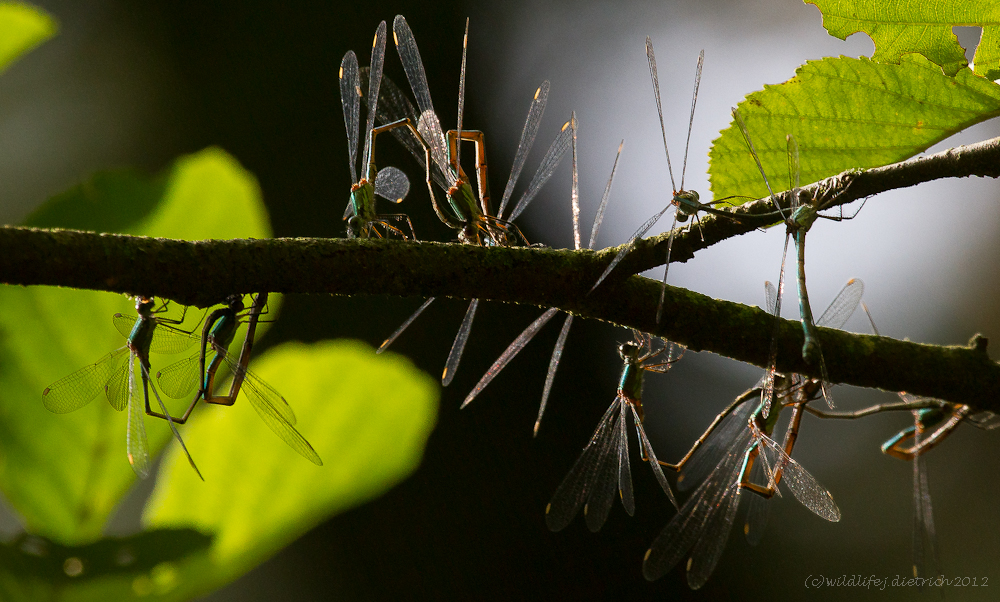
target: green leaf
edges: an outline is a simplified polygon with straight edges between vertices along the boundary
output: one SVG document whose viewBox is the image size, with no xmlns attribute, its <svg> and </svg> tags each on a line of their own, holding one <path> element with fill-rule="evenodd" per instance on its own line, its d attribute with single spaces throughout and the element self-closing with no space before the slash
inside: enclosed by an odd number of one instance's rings
<svg viewBox="0 0 1000 602">
<path fill-rule="evenodd" d="M 982 40 L 974 58 L 975 72 L 992 80 L 1000 76 L 1000 28 L 1000 3 L 960 0 L 944 0 L 913 2 L 872 2 L 868 0 L 805 0 L 819 8 L 823 14 L 823 24 L 830 34 L 841 39 L 862 31 L 871 37 L 877 48 L 872 58 L 875 62 L 898 63 L 903 56 L 909 53 L 918 53 L 942 67 L 947 75 L 954 75 L 967 65 L 965 53 L 953 31 L 954 26 L 982 26 Z"/>
<path fill-rule="evenodd" d="M 162 576 L 170 563 L 203 552 L 211 545 L 211 537 L 190 529 L 148 530 L 128 537 L 106 538 L 94 543 L 78 546 L 65 546 L 37 536 L 23 535 L 9 544 L 0 544 L 0 598 L 6 602 L 44 600 L 123 600 L 144 592 L 152 593 L 157 585 L 152 576 Z"/>
<path fill-rule="evenodd" d="M 47 14 L 43 11 L 30 5 L 11 2 L 1 2 L 0 7 L 0 72 L 4 71 L 13 61 L 55 35 L 57 28 L 56 22 Z"/>
<path fill-rule="evenodd" d="M 54 196 L 26 218 L 24 226 L 47 228 L 59 227 L 90 231 L 128 232 L 148 215 L 163 198 L 166 190 L 168 173 L 152 177 L 137 170 L 123 169 L 96 173 L 87 181 Z"/>
<path fill-rule="evenodd" d="M 917 54 L 908 56 L 897 65 L 879 64 L 868 59 L 830 58 L 805 63 L 791 80 L 748 95 L 738 106 L 775 193 L 788 188 L 786 134 L 793 134 L 800 148 L 801 183 L 805 185 L 852 168 L 871 168 L 907 159 L 959 131 L 1000 114 L 1000 86 L 963 69 L 954 78 L 945 76 L 937 66 Z M 733 195 L 761 198 L 768 193 L 739 130 L 732 124 L 714 142 L 710 154 L 710 187 L 716 199 Z"/>
<path fill-rule="evenodd" d="M 46 287 L 0 287 L 0 389 L 5 393 L 0 409 L 0 490 L 23 519 L 29 531 L 70 545 L 97 539 L 108 516 L 135 479 L 125 455 L 125 414 L 114 411 L 100 391 L 86 408 L 59 416 L 44 409 L 40 395 L 46 386 L 124 345 L 124 340 L 110 322 L 114 312 L 134 313 L 133 302 L 119 295 Z M 163 175 L 142 180 L 133 172 L 100 173 L 89 182 L 55 198 L 28 220 L 35 226 L 98 227 L 102 224 L 115 224 L 117 231 L 133 234 L 191 239 L 252 237 L 265 238 L 272 234 L 256 179 L 223 150 L 212 148 L 181 158 Z M 161 420 L 146 420 L 150 450 L 154 455 L 171 438 L 167 425 Z M 153 369 L 167 364 L 171 357 L 153 355 Z M 181 409 L 186 402 L 168 403 L 172 413 Z M 194 327 L 198 312 L 192 312 L 187 323 Z M 272 297 L 271 307 L 274 311 L 279 299 Z"/>
<path fill-rule="evenodd" d="M 183 433 L 191 451 L 199 461 L 206 481 L 198 480 L 175 445 L 167 453 L 154 494 L 144 518 L 150 527 L 189 527 L 215 536 L 207 558 L 193 558 L 178 565 L 178 600 L 203 594 L 231 581 L 269 557 L 324 520 L 382 494 L 416 468 L 436 417 L 439 389 L 435 381 L 413 367 L 407 359 L 393 354 L 375 355 L 373 349 L 362 343 L 342 340 L 308 345 L 296 343 L 281 345 L 253 363 L 253 370 L 283 394 L 299 417 L 298 428 L 325 461 L 322 468 L 309 463 L 273 434 L 241 395 L 234 407 L 200 407 L 201 414 Z"/>
</svg>

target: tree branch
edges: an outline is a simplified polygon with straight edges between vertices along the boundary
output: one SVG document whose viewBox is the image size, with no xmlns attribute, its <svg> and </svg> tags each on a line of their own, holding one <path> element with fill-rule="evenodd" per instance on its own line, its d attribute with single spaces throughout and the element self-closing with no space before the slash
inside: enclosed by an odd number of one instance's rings
<svg viewBox="0 0 1000 602">
<path fill-rule="evenodd" d="M 586 294 L 611 257 L 611 251 L 600 252 L 521 248 L 483 248 L 470 245 L 358 239 L 294 239 L 186 241 L 49 229 L 0 228 L 0 282 L 16 285 L 53 285 L 168 298 L 186 304 L 206 307 L 234 292 L 267 292 L 352 295 L 367 294 L 473 297 L 563 309 L 575 314 L 661 335 L 695 350 L 705 350 L 764 367 L 774 322 L 763 310 L 713 298 L 677 287 L 667 287 L 663 322 L 657 326 L 654 319 L 660 284 L 638 276 L 610 280 L 591 294 Z M 968 347 L 940 347 L 820 328 L 820 337 L 832 381 L 893 391 L 901 390 L 1000 412 L 1000 368 L 986 354 L 986 340 L 978 336 Z M 818 376 L 816 369 L 802 362 L 802 331 L 797 322 L 782 320 L 779 333 L 779 370 Z"/>
<path fill-rule="evenodd" d="M 850 170 L 801 188 L 801 193 L 812 199 L 819 199 L 823 209 L 839 206 L 890 190 L 908 187 L 942 178 L 978 176 L 1000 178 L 1000 137 L 970 145 L 956 147 L 932 155 L 916 157 L 898 163 L 866 170 Z M 751 232 L 758 228 L 775 224 L 781 221 L 760 216 L 772 215 L 775 211 L 771 198 L 767 197 L 738 206 L 732 213 L 738 221 L 708 215 L 700 218 L 701 228 L 693 224 L 676 229 L 670 262 L 687 262 L 698 251 L 733 237 Z M 665 261 L 667 244 L 670 231 L 637 242 L 636 247 L 618 266 L 612 276 L 634 274 L 662 265 Z M 775 195 L 785 211 L 791 206 L 788 191 Z"/>
</svg>

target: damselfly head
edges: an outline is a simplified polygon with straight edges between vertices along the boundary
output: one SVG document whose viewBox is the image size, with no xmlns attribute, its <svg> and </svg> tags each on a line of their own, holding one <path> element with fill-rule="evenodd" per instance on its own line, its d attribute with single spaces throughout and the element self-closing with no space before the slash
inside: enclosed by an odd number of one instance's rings
<svg viewBox="0 0 1000 602">
<path fill-rule="evenodd" d="M 938 424 L 944 421 L 949 416 L 939 407 L 931 407 L 917 410 L 917 429 L 922 434 L 926 431 L 930 430 Z"/>
<path fill-rule="evenodd" d="M 674 193 L 671 203 L 677 207 L 676 218 L 679 222 L 686 222 L 690 216 L 696 215 L 702 208 L 699 194 L 695 191 L 688 191 L 682 190 Z"/>
<path fill-rule="evenodd" d="M 809 203 L 798 206 L 791 215 L 791 219 L 798 228 L 808 231 L 816 220 L 818 216 L 818 214 L 813 206 Z"/>
<path fill-rule="evenodd" d="M 227 305 L 236 312 L 241 311 L 244 307 L 243 299 L 243 295 L 239 294 L 234 294 L 227 297 L 225 303 Z"/>
<path fill-rule="evenodd" d="M 626 362 L 637 362 L 642 348 L 634 342 L 628 342 L 619 344 L 618 348 L 618 352 L 622 360 Z"/>
<path fill-rule="evenodd" d="M 143 317 L 148 317 L 151 313 L 155 305 L 155 300 L 151 297 L 146 297 L 140 296 L 136 297 L 135 306 L 136 312 Z"/>
<path fill-rule="evenodd" d="M 347 230 L 348 238 L 355 238 L 358 234 L 363 228 L 364 224 L 362 219 L 359 216 L 355 215 L 347 219 Z"/>
<path fill-rule="evenodd" d="M 700 196 L 698 192 L 691 190 L 682 190 L 674 193 L 674 202 L 681 204 L 696 204 L 700 202 Z"/>
</svg>

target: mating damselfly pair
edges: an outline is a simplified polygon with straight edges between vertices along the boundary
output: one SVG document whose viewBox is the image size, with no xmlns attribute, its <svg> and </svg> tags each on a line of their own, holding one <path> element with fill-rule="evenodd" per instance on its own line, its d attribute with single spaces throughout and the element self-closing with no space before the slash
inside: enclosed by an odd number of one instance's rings
<svg viewBox="0 0 1000 602">
<path fill-rule="evenodd" d="M 206 315 L 201 333 L 182 328 L 187 309 L 180 319 L 166 317 L 167 302 L 157 305 L 153 298 L 136 297 L 136 316 L 117 313 L 112 318 L 113 324 L 126 339 L 124 346 L 48 386 L 42 393 L 43 405 L 52 412 L 60 414 L 79 410 L 103 392 L 114 410 L 128 410 L 126 437 L 126 456 L 136 475 L 144 479 L 150 475 L 151 463 L 145 425 L 145 415 L 165 420 L 195 471 L 202 476 L 175 425 L 186 423 L 199 401 L 226 406 L 234 405 L 241 390 L 267 426 L 297 452 L 315 464 L 322 465 L 319 455 L 294 427 L 296 418 L 287 402 L 276 390 L 254 374 L 248 367 L 257 326 L 261 315 L 266 313 L 268 293 L 257 293 L 249 310 L 245 308 L 242 295 L 233 295 L 226 300 L 226 305 Z M 169 355 L 181 353 L 197 345 L 195 353 L 187 358 L 168 365 L 157 371 L 154 384 L 150 353 Z M 156 383 L 168 397 L 179 400 L 195 392 L 188 407 L 177 415 L 172 415 L 157 390 Z M 217 377 L 223 364 L 230 370 L 232 379 L 227 394 L 217 394 Z M 238 357 L 228 351 L 242 322 L 248 326 Z M 160 411 L 154 410 L 150 402 L 151 391 Z"/>
</svg>

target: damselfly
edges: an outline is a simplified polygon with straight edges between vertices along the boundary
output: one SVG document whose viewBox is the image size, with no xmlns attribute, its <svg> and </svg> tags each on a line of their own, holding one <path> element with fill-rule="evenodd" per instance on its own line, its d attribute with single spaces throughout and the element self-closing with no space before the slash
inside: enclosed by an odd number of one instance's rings
<svg viewBox="0 0 1000 602">
<path fill-rule="evenodd" d="M 149 384 L 150 370 L 149 353 L 174 354 L 186 350 L 197 341 L 189 333 L 178 328 L 184 318 L 177 320 L 155 315 L 166 312 L 166 303 L 157 308 L 153 298 L 137 297 L 135 305 L 137 316 L 116 313 L 113 317 L 114 326 L 127 338 L 126 345 L 106 355 L 97 361 L 55 382 L 42 392 L 43 405 L 52 412 L 61 414 L 74 411 L 88 404 L 103 390 L 111 406 L 118 411 L 128 408 L 126 439 L 127 458 L 135 474 L 141 478 L 148 477 L 151 466 L 142 404 L 139 400 L 139 386 L 135 376 L 135 360 L 139 362 L 145 413 L 166 420 L 174 436 L 184 451 L 190 463 L 201 478 L 200 473 L 175 426 L 175 422 L 155 388 Z M 154 412 L 150 406 L 149 393 L 151 388 L 163 413 Z"/>
</svg>

